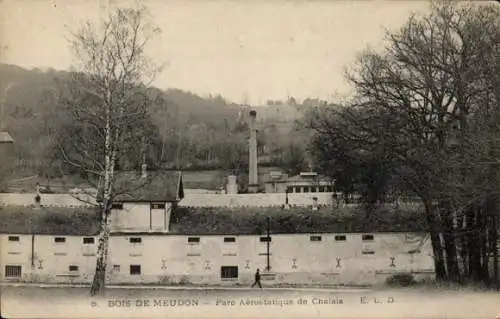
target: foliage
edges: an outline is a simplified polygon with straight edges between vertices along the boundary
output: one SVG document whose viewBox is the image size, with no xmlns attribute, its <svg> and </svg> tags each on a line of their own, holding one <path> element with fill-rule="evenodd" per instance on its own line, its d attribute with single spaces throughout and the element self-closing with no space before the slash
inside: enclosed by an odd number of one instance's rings
<svg viewBox="0 0 500 319">
<path fill-rule="evenodd" d="M 407 287 L 416 284 L 414 277 L 411 273 L 402 273 L 400 274 L 396 274 L 391 276 L 387 278 L 387 284 L 391 286 L 396 286 Z"/>
<path fill-rule="evenodd" d="M 491 5 L 457 4 L 446 2 L 432 3 L 432 13 L 422 17 L 412 16 L 398 32 L 388 33 L 385 50 L 381 52 L 366 51 L 360 55 L 354 68 L 345 73 L 357 91 L 350 102 L 340 107 L 323 109 L 311 124 L 314 131 L 312 149 L 321 171 L 336 180 L 337 188 L 345 192 L 360 192 L 368 204 L 391 193 L 416 194 L 427 209 L 425 219 L 432 239 L 436 270 L 439 280 L 460 281 L 460 277 L 471 277 L 478 281 L 491 282 L 488 254 L 497 250 L 497 214 L 496 210 L 498 189 L 497 165 L 499 102 L 500 39 L 499 8 Z M 497 257 L 493 257 L 493 268 L 498 269 Z M 496 269 L 493 280 L 498 283 L 498 273 Z"/>
</svg>

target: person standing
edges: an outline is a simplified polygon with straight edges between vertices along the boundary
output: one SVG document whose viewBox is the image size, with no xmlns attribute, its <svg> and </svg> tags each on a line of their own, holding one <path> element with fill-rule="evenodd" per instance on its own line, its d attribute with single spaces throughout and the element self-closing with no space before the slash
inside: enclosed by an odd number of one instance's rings
<svg viewBox="0 0 500 319">
<path fill-rule="evenodd" d="M 255 275 L 255 280 L 251 287 L 253 288 L 256 285 L 258 285 L 262 290 L 262 286 L 260 280 L 260 274 L 259 269 L 257 269 Z"/>
</svg>

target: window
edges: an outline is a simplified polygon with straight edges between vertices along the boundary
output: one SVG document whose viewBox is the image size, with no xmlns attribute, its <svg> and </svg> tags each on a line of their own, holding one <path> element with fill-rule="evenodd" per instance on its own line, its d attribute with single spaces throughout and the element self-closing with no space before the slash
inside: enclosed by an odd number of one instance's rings
<svg viewBox="0 0 500 319">
<path fill-rule="evenodd" d="M 150 206 L 151 209 L 165 209 L 166 206 L 165 203 L 151 203 Z"/>
<path fill-rule="evenodd" d="M 129 237 L 129 242 L 132 243 L 142 243 L 142 238 L 138 237 L 131 237 L 130 239 Z"/>
<path fill-rule="evenodd" d="M 310 236 L 310 241 L 318 242 L 322 240 L 322 236 Z"/>
<path fill-rule="evenodd" d="M 373 250 L 363 250 L 362 253 L 364 255 L 374 255 L 375 253 L 375 251 Z"/>
<path fill-rule="evenodd" d="M 83 240 L 83 244 L 94 244 L 94 238 L 92 237 L 84 237 Z"/>
<path fill-rule="evenodd" d="M 19 240 L 19 236 L 9 236 L 8 239 L 8 241 L 12 241 L 19 242 L 20 238 Z"/>
<path fill-rule="evenodd" d="M 79 269 L 79 267 L 75 265 L 70 265 L 69 267 L 69 271 L 71 272 L 78 271 Z"/>
<path fill-rule="evenodd" d="M 301 193 L 301 187 L 295 187 L 294 190 L 295 188 L 295 193 Z"/>
<path fill-rule="evenodd" d="M 238 278 L 238 266 L 221 266 L 221 279 L 233 279 Z"/>
<path fill-rule="evenodd" d="M 234 237 L 224 237 L 224 242 L 229 243 L 234 243 L 236 240 L 236 238 Z"/>
<path fill-rule="evenodd" d="M 55 237 L 54 240 L 55 243 L 65 243 L 66 239 L 65 237 Z"/>
<path fill-rule="evenodd" d="M 113 271 L 118 272 L 120 271 L 120 265 L 113 265 Z"/>
<path fill-rule="evenodd" d="M 362 235 L 362 240 L 365 241 L 373 241 L 374 239 L 374 235 L 370 234 L 364 234 L 366 235 Z"/>
<path fill-rule="evenodd" d="M 273 238 L 269 237 L 265 236 L 267 237 L 260 237 L 260 242 L 270 242 L 273 240 L 271 239 Z"/>
<path fill-rule="evenodd" d="M 346 241 L 346 236 L 344 235 L 336 235 L 335 237 L 335 241 Z"/>
<path fill-rule="evenodd" d="M 111 208 L 114 209 L 118 210 L 122 210 L 123 208 L 123 203 L 113 203 Z"/>
<path fill-rule="evenodd" d="M 198 237 L 188 237 L 188 243 L 194 244 L 196 243 L 200 243 L 200 238 Z"/>
<path fill-rule="evenodd" d="M 22 270 L 21 266 L 13 265 L 6 265 L 5 268 L 5 277 L 8 278 L 17 278 L 21 277 L 21 272 L 22 274 L 21 268 Z"/>
<path fill-rule="evenodd" d="M 130 265 L 130 275 L 140 275 L 141 273 L 141 265 Z"/>
</svg>

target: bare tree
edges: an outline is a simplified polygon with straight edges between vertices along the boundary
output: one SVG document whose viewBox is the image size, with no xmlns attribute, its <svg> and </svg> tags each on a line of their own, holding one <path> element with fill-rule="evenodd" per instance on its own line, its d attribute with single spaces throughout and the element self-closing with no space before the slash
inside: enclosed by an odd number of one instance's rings
<svg viewBox="0 0 500 319">
<path fill-rule="evenodd" d="M 323 157 L 324 171 L 333 163 L 326 155 L 331 154 L 338 164 L 343 161 L 357 172 L 362 171 L 354 161 L 363 159 L 366 154 L 375 158 L 378 164 L 389 163 L 387 173 L 397 176 L 407 189 L 419 196 L 424 205 L 434 253 L 436 272 L 440 280 L 463 281 L 465 272 L 479 281 L 489 282 L 488 267 L 488 251 L 492 245 L 488 241 L 496 242 L 496 230 L 487 225 L 492 221 L 496 221 L 494 196 L 484 195 L 499 192 L 492 186 L 492 168 L 487 162 L 493 160 L 494 138 L 492 121 L 499 114 L 496 84 L 498 80 L 498 60 L 500 46 L 499 7 L 483 5 L 443 3 L 434 3 L 430 14 L 424 17 L 412 16 L 399 32 L 389 33 L 384 53 L 366 52 L 361 55 L 355 68 L 347 76 L 356 89 L 357 96 L 349 107 L 335 113 L 330 120 L 325 116 L 316 123 L 314 144 L 317 154 Z M 460 238 L 469 244 L 465 254 L 470 266 L 460 268 Z"/>
<path fill-rule="evenodd" d="M 104 292 L 108 252 L 108 242 L 110 234 L 111 209 L 114 198 L 127 190 L 119 188 L 117 166 L 124 154 L 137 149 L 137 144 L 141 144 L 140 149 L 144 150 L 144 145 L 147 141 L 149 119 L 147 109 L 151 101 L 146 88 L 160 69 L 153 64 L 146 54 L 146 44 L 159 30 L 148 22 L 147 10 L 143 7 L 136 8 L 119 8 L 112 12 L 97 26 L 89 22 L 76 32 L 71 34 L 70 43 L 74 51 L 77 62 L 76 68 L 69 81 L 62 83 L 59 99 L 63 107 L 59 117 L 62 123 L 58 136 L 57 143 L 63 161 L 83 176 L 87 177 L 90 184 L 96 187 L 100 205 L 100 229 L 95 276 L 91 288 L 91 295 Z M 138 156 L 138 164 L 143 156 Z"/>
</svg>

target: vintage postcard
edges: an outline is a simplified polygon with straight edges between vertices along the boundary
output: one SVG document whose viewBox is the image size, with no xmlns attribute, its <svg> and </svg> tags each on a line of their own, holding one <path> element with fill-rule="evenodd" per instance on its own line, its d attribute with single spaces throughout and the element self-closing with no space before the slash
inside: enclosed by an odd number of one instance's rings
<svg viewBox="0 0 500 319">
<path fill-rule="evenodd" d="M 1 0 L 0 5 L 0 309 L 1 318 L 367 318 L 500 319 L 500 195 L 500 3 L 483 1 L 211 0 Z"/>
</svg>

